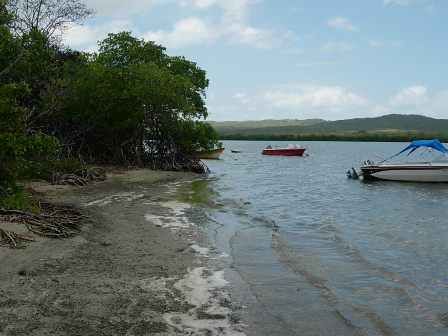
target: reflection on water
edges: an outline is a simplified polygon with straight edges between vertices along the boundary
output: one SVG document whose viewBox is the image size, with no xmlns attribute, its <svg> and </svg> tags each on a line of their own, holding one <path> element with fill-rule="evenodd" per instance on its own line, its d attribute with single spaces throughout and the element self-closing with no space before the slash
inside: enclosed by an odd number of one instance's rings
<svg viewBox="0 0 448 336">
<path fill-rule="evenodd" d="M 265 142 L 233 142 L 225 142 L 226 150 L 218 161 L 206 161 L 213 173 L 208 180 L 195 182 L 191 200 L 204 203 L 219 249 L 232 254 L 233 268 L 240 277 L 240 300 L 248 306 L 253 326 L 248 334 L 261 335 L 283 334 L 346 335 L 447 335 L 448 331 L 443 318 L 448 312 L 448 245 L 446 241 L 448 234 L 448 185 L 386 182 L 366 183 L 346 179 L 344 171 L 353 166 L 357 167 L 374 152 L 386 155 L 395 153 L 406 144 L 396 143 L 311 142 L 301 144 L 308 147 L 309 157 L 281 157 L 261 156 L 261 150 L 269 144 Z M 238 149 L 242 153 L 231 153 L 229 149 Z"/>
</svg>

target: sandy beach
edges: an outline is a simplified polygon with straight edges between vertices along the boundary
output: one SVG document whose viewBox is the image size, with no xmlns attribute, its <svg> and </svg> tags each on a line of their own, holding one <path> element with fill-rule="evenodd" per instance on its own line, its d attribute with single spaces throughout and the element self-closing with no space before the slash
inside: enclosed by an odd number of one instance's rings
<svg viewBox="0 0 448 336">
<path fill-rule="evenodd" d="M 207 254 L 211 248 L 205 234 L 186 216 L 193 206 L 178 199 L 175 192 L 180 186 L 199 177 L 195 174 L 151 171 L 138 169 L 109 175 L 106 181 L 83 187 L 54 186 L 44 183 L 34 183 L 32 187 L 50 202 L 75 205 L 92 218 L 91 223 L 84 226 L 81 233 L 75 237 L 64 239 L 52 239 L 36 236 L 36 240 L 23 249 L 0 248 L 0 260 L 2 267 L 0 274 L 0 335 L 243 335 L 243 327 L 240 323 L 241 309 L 230 301 L 224 271 L 211 264 Z M 0 223 L 1 227 L 21 232 L 26 230 L 22 224 Z"/>
</svg>

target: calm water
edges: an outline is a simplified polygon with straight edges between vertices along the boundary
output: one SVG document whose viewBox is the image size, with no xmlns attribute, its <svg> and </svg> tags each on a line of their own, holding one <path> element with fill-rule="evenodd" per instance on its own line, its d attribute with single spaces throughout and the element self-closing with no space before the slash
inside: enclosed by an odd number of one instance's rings
<svg viewBox="0 0 448 336">
<path fill-rule="evenodd" d="M 352 166 L 359 167 L 363 160 L 375 158 L 372 153 L 392 155 L 407 144 L 401 143 L 307 142 L 300 143 L 308 148 L 308 157 L 278 157 L 262 156 L 260 152 L 267 144 L 283 146 L 285 142 L 247 142 L 227 141 L 222 159 L 206 162 L 213 172 L 207 180 L 194 182 L 197 195 L 204 195 L 204 207 L 210 232 L 220 251 L 230 254 L 228 277 L 236 286 L 233 294 L 249 311 L 248 320 L 253 326 L 247 334 L 260 335 L 448 335 L 447 319 L 448 309 L 448 185 L 386 182 L 367 183 L 347 179 L 345 173 Z M 230 149 L 242 150 L 237 154 L 231 153 Z"/>
</svg>

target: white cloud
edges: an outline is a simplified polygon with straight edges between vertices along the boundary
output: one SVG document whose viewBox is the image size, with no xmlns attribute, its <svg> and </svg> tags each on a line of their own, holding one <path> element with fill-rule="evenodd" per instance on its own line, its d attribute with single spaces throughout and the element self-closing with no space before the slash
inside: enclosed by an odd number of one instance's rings
<svg viewBox="0 0 448 336">
<path fill-rule="evenodd" d="M 358 30 L 354 25 L 350 23 L 348 19 L 344 17 L 338 16 L 339 17 L 335 17 L 329 20 L 328 21 L 327 23 L 330 27 L 338 29 L 350 31 L 354 31 Z"/>
<path fill-rule="evenodd" d="M 241 103 L 245 105 L 249 104 L 251 101 L 248 97 L 246 93 L 242 93 L 242 92 L 240 93 L 236 93 L 234 94 L 234 98 Z"/>
<path fill-rule="evenodd" d="M 279 39 L 274 39 L 270 30 L 255 27 L 247 23 L 247 13 L 249 9 L 250 0 L 194 0 L 194 7 L 200 11 L 214 7 L 218 7 L 221 11 L 217 17 L 211 15 L 207 20 L 201 19 L 199 16 L 186 18 L 180 20 L 174 24 L 171 30 L 162 30 L 147 32 L 143 35 L 144 38 L 152 40 L 171 48 L 177 48 L 205 43 L 211 43 L 221 39 L 225 39 L 233 43 L 240 44 L 251 45 L 258 48 L 271 48 L 280 44 Z M 284 38 L 290 38 L 289 34 Z"/>
<path fill-rule="evenodd" d="M 370 47 L 375 48 L 384 47 L 382 46 L 389 47 L 400 47 L 401 45 L 401 43 L 397 41 L 387 40 L 368 39 L 367 38 L 367 43 L 368 43 Z"/>
<path fill-rule="evenodd" d="M 211 7 L 218 3 L 219 0 L 196 0 L 195 2 L 195 6 L 198 8 L 203 9 Z"/>
<path fill-rule="evenodd" d="M 97 42 L 104 39 L 108 33 L 117 33 L 121 31 L 132 31 L 136 32 L 138 30 L 128 21 L 111 21 L 100 25 L 92 26 L 94 25 L 73 26 L 63 35 L 64 43 L 72 48 L 85 51 L 92 52 L 97 50 Z"/>
<path fill-rule="evenodd" d="M 327 42 L 326 44 L 322 46 L 320 50 L 323 52 L 329 53 L 332 52 L 348 52 L 353 50 L 353 46 L 346 42 Z"/>
<path fill-rule="evenodd" d="M 214 25 L 210 22 L 207 22 L 197 17 L 189 17 L 176 22 L 170 31 L 162 30 L 151 32 L 147 32 L 143 34 L 143 39 L 152 40 L 170 48 L 178 48 L 206 43 L 211 43 L 221 38 L 225 38 L 234 43 L 250 45 L 260 48 L 269 48 L 278 45 L 278 41 L 272 38 L 272 33 L 268 30 L 261 29 L 242 23 L 238 22 L 228 25 Z"/>
<path fill-rule="evenodd" d="M 246 24 L 242 23 L 234 23 L 224 29 L 223 34 L 228 36 L 231 41 L 240 44 L 249 44 L 264 49 L 273 47 L 278 45 L 279 42 L 272 38 L 271 40 L 272 32 L 268 30 L 256 28 Z"/>
<path fill-rule="evenodd" d="M 384 0 L 384 5 L 393 4 L 399 5 L 401 6 L 405 6 L 409 4 L 411 0 Z"/>
<path fill-rule="evenodd" d="M 391 105 L 397 106 L 410 105 L 420 105 L 426 102 L 427 98 L 426 94 L 427 90 L 425 86 L 421 85 L 415 85 L 417 86 L 412 86 L 405 88 L 399 92 L 393 97 L 392 97 L 390 101 Z"/>
<path fill-rule="evenodd" d="M 127 21 L 123 19 L 111 22 L 74 28 L 67 35 L 65 43 L 82 50 L 94 50 L 97 40 L 104 38 L 103 30 L 108 26 L 109 32 L 116 32 L 122 30 L 132 30 L 134 34 L 147 40 L 151 40 L 173 49 L 206 43 L 212 43 L 221 39 L 232 43 L 248 45 L 258 48 L 272 48 L 280 45 L 283 41 L 298 38 L 290 31 L 280 37 L 276 37 L 271 30 L 252 26 L 247 19 L 250 6 L 256 1 L 252 0 L 136 0 L 129 2 L 125 2 L 118 0 L 86 0 L 87 5 L 98 10 L 98 16 L 104 20 L 115 16 L 128 17 Z M 180 12 L 175 14 L 189 13 L 189 16 L 179 19 L 172 24 L 171 28 L 163 27 L 146 31 L 141 28 L 139 32 L 128 22 L 134 15 L 145 16 L 156 8 L 169 5 L 179 6 Z M 203 11 L 214 8 L 210 15 L 205 17 Z"/>
<path fill-rule="evenodd" d="M 222 14 L 219 23 L 216 23 L 216 32 L 219 36 L 224 37 L 234 43 L 251 45 L 260 48 L 271 48 L 278 45 L 280 41 L 272 38 L 273 33 L 269 29 L 258 28 L 251 25 L 247 22 L 247 16 L 251 2 L 251 0 L 195 0 L 195 6 L 202 9 L 214 6 L 220 7 Z M 292 37 L 291 33 L 284 36 L 285 39 L 289 39 Z"/>
<path fill-rule="evenodd" d="M 366 101 L 363 97 L 351 92 L 344 88 L 335 86 L 331 87 L 329 86 L 297 85 L 288 90 L 264 91 L 261 98 L 272 106 L 277 108 L 292 109 L 327 108 L 336 111 L 344 108 L 357 107 L 365 105 Z"/>
<path fill-rule="evenodd" d="M 288 119 L 295 118 L 299 119 L 314 118 L 320 118 L 328 120 L 336 120 L 360 117 L 376 117 L 392 113 L 407 114 L 419 114 L 435 118 L 447 119 L 448 110 L 448 87 L 431 97 L 423 85 L 417 85 L 405 88 L 389 100 L 371 100 L 363 95 L 338 86 L 325 86 L 301 84 L 288 84 L 273 87 L 257 94 L 253 93 L 238 92 L 233 95 L 233 100 L 224 97 L 214 101 L 212 105 L 207 104 L 211 113 L 211 120 L 249 120 L 272 119 Z"/>
<path fill-rule="evenodd" d="M 356 114 L 360 117 L 366 114 L 366 110 L 369 106 L 365 98 L 342 87 L 334 86 L 322 86 L 296 83 L 292 84 L 279 85 L 258 93 L 249 94 L 241 91 L 233 95 L 234 100 L 230 100 L 226 97 L 222 97 L 207 105 L 211 114 L 210 120 L 247 120 L 276 119 L 294 119 L 321 118 L 332 120 L 347 118 L 351 118 Z"/>
<path fill-rule="evenodd" d="M 87 7 L 96 10 L 98 15 L 120 15 L 121 18 L 124 15 L 129 15 L 147 13 L 153 8 L 160 5 L 165 5 L 168 3 L 174 2 L 177 0 L 134 0 L 130 1 L 114 0 L 83 0 L 82 2 L 86 4 Z"/>
<path fill-rule="evenodd" d="M 226 19 L 232 21 L 241 21 L 246 19 L 249 7 L 251 1 L 249 0 L 219 0 L 219 4 L 224 10 Z"/>
<path fill-rule="evenodd" d="M 214 6 L 220 7 L 224 13 L 223 17 L 228 21 L 242 21 L 246 19 L 248 11 L 249 6 L 251 1 L 249 0 L 194 0 L 194 6 L 199 9 L 208 9 Z"/>
<path fill-rule="evenodd" d="M 175 23 L 171 31 L 160 30 L 153 32 L 147 32 L 143 34 L 143 39 L 154 41 L 170 48 L 178 48 L 190 45 L 195 45 L 203 43 L 209 43 L 216 39 L 219 35 L 211 25 L 199 18 L 195 17 L 188 17 L 190 18 L 185 18 Z"/>
</svg>

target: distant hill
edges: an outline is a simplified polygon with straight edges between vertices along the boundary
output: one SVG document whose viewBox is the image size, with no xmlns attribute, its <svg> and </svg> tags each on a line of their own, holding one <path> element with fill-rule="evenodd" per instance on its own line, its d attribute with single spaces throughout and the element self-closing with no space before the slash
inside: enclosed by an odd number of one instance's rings
<svg viewBox="0 0 448 336">
<path fill-rule="evenodd" d="M 211 122 L 212 125 L 224 139 L 251 138 L 255 139 L 260 138 L 277 138 L 291 135 L 297 138 L 305 138 L 310 135 L 314 137 L 336 135 L 344 137 L 349 137 L 364 138 L 367 136 L 375 135 L 375 137 L 389 137 L 397 135 L 401 136 L 406 134 L 406 139 L 411 138 L 417 134 L 431 136 L 440 136 L 444 138 L 448 137 L 448 119 L 438 119 L 417 115 L 409 115 L 391 114 L 379 117 L 369 118 L 360 118 L 332 121 L 327 121 L 320 119 L 292 120 L 231 121 L 217 122 Z"/>
<path fill-rule="evenodd" d="M 307 119 L 303 120 L 291 119 L 284 119 L 280 120 L 270 119 L 266 119 L 264 120 L 238 121 L 220 121 L 222 122 L 211 121 L 210 124 L 217 130 L 224 133 L 231 132 L 237 132 L 249 130 L 270 128 L 285 127 L 305 126 L 325 122 L 325 120 L 321 119 Z"/>
</svg>

